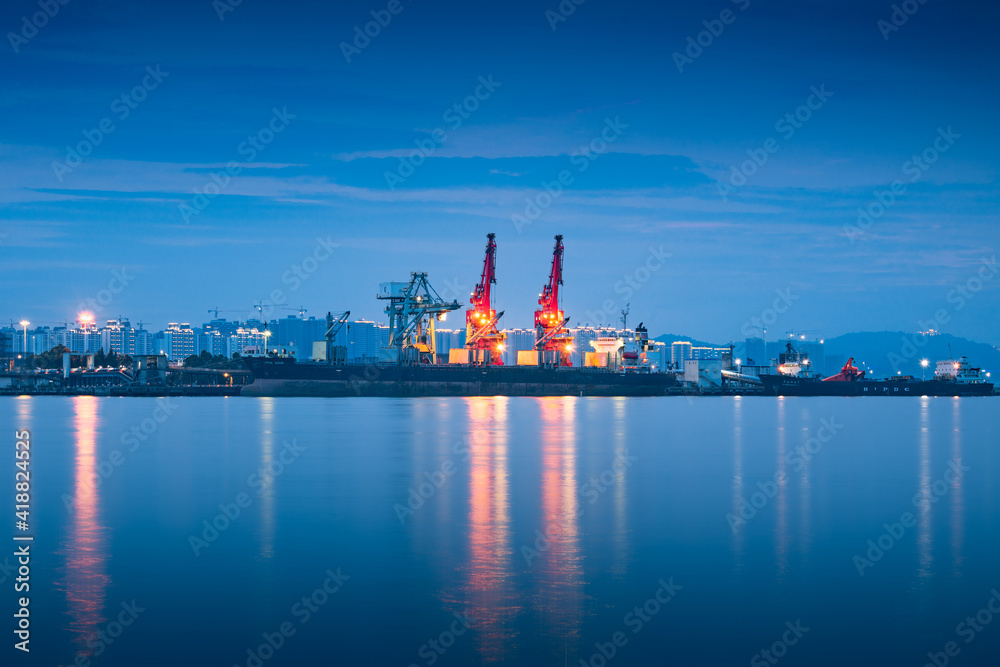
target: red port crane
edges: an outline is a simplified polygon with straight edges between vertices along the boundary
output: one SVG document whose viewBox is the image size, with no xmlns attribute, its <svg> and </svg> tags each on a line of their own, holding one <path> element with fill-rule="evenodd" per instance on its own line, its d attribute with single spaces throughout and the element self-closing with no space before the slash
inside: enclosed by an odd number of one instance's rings
<svg viewBox="0 0 1000 667">
<path fill-rule="evenodd" d="M 474 363 L 490 363 L 494 365 L 503 365 L 502 355 L 506 336 L 497 329 L 497 323 L 504 311 L 496 312 L 492 309 L 491 294 L 491 285 L 496 284 L 496 245 L 494 233 L 488 233 L 483 268 L 480 282 L 471 296 L 470 301 L 473 307 L 467 311 L 467 325 L 466 348 L 472 352 Z"/>
<path fill-rule="evenodd" d="M 543 359 L 543 352 L 557 352 L 559 357 L 559 365 L 566 366 L 571 365 L 569 356 L 573 349 L 573 339 L 565 331 L 565 325 L 570 321 L 558 307 L 559 286 L 563 284 L 563 258 L 564 248 L 562 235 L 556 235 L 549 281 L 544 287 L 538 301 L 541 308 L 535 311 L 536 349 L 539 353 L 539 362 L 555 360 Z"/>
</svg>

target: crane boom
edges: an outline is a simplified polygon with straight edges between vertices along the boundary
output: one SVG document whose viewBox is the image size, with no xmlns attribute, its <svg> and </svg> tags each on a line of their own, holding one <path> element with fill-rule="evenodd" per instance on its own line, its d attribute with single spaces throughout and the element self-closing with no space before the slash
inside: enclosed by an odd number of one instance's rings
<svg viewBox="0 0 1000 667">
<path fill-rule="evenodd" d="M 538 303 L 540 307 L 535 313 L 536 348 L 540 353 L 544 351 L 558 351 L 560 365 L 570 365 L 569 354 L 572 350 L 572 337 L 562 331 L 569 321 L 559 306 L 559 286 L 563 284 L 563 260 L 564 248 L 562 235 L 556 235 L 549 279 L 539 297 Z"/>
<path fill-rule="evenodd" d="M 488 233 L 480 283 L 476 287 L 470 298 L 471 307 L 467 312 L 466 349 L 471 351 L 475 356 L 474 361 L 478 363 L 490 363 L 500 366 L 503 362 L 502 353 L 504 347 L 505 335 L 498 330 L 497 322 L 504 312 L 497 313 L 492 307 L 491 285 L 496 284 L 496 253 L 497 247 L 494 233 Z"/>
</svg>

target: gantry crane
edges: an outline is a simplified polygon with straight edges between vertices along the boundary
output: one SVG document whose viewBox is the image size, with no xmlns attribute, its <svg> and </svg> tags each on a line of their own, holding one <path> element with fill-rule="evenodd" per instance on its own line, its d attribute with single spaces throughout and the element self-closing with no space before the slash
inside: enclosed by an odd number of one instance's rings
<svg viewBox="0 0 1000 667">
<path fill-rule="evenodd" d="M 563 256 L 564 248 L 561 235 L 556 235 L 549 281 L 539 296 L 538 304 L 542 307 L 535 311 L 536 349 L 539 354 L 539 363 L 554 363 L 554 360 L 544 358 L 544 352 L 558 352 L 559 365 L 566 366 L 571 365 L 569 356 L 573 349 L 573 339 L 564 328 L 569 320 L 559 308 L 558 298 L 559 294 L 559 286 L 563 284 Z"/>
<path fill-rule="evenodd" d="M 428 282 L 426 273 L 411 271 L 411 280 L 407 283 L 397 282 L 381 283 L 377 298 L 391 302 L 384 308 L 389 317 L 390 340 L 389 348 L 395 350 L 395 360 L 399 363 L 410 363 L 415 362 L 436 363 L 436 350 L 434 332 L 434 321 L 444 321 L 447 312 L 462 308 L 456 299 L 451 302 L 444 301 Z"/>
<path fill-rule="evenodd" d="M 506 337 L 497 327 L 498 319 L 503 316 L 503 311 L 497 312 L 493 310 L 491 299 L 491 285 L 496 283 L 496 245 L 494 233 L 488 233 L 481 281 L 471 295 L 470 302 L 473 307 L 466 313 L 467 327 L 465 348 L 472 353 L 472 362 L 477 363 L 499 365 L 503 364 L 502 351 L 503 353 Z"/>
</svg>

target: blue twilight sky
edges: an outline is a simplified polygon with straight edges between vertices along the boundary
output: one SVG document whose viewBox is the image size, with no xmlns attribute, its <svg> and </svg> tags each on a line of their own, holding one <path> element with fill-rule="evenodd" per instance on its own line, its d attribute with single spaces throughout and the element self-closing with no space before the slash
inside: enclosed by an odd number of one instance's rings
<svg viewBox="0 0 1000 667">
<path fill-rule="evenodd" d="M 0 112 L 0 317 L 44 324 L 72 320 L 82 303 L 97 303 L 99 319 L 123 315 L 158 328 L 170 321 L 204 322 L 214 306 L 231 318 L 250 315 L 253 303 L 275 297 L 290 308 L 274 315 L 349 309 L 357 316 L 382 319 L 376 284 L 426 270 L 441 293 L 465 302 L 479 275 L 486 232 L 498 234 L 497 308 L 506 310 L 505 327 L 529 326 L 557 232 L 566 236 L 564 308 L 574 324 L 609 322 L 624 305 L 655 334 L 671 331 L 720 342 L 742 338 L 761 315 L 771 321 L 769 336 L 793 329 L 833 336 L 848 331 L 920 328 L 937 316 L 941 331 L 999 344 L 1000 273 L 989 263 L 1000 245 L 997 3 L 910 0 L 908 16 L 888 2 L 748 0 L 687 3 L 587 0 L 581 4 L 551 2 L 274 2 L 71 0 L 47 19 L 34 1 L 10 0 L 0 9 Z M 358 37 L 373 14 L 387 22 L 367 43 Z M 877 214 L 857 227 L 859 206 Z M 225 175 L 227 162 L 240 164 L 236 176 Z"/>
</svg>

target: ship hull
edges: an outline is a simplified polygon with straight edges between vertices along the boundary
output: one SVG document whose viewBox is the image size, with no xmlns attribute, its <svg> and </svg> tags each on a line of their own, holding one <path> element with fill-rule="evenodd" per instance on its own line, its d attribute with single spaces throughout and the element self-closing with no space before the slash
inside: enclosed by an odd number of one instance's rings
<svg viewBox="0 0 1000 667">
<path fill-rule="evenodd" d="M 418 396 L 650 396 L 667 395 L 678 387 L 675 375 L 664 373 L 618 373 L 600 369 L 517 367 L 490 367 L 466 365 L 411 366 L 399 365 L 329 365 L 318 363 L 298 363 L 288 358 L 247 358 L 246 362 L 254 377 L 254 382 L 242 388 L 242 396 L 390 396 L 395 397 Z"/>
<path fill-rule="evenodd" d="M 778 396 L 990 396 L 994 393 L 992 383 L 958 383 L 938 380 L 922 381 L 918 380 L 908 381 L 857 380 L 853 381 L 824 381 L 812 378 L 804 378 L 782 375 L 761 375 L 761 379 L 766 393 Z"/>
</svg>

